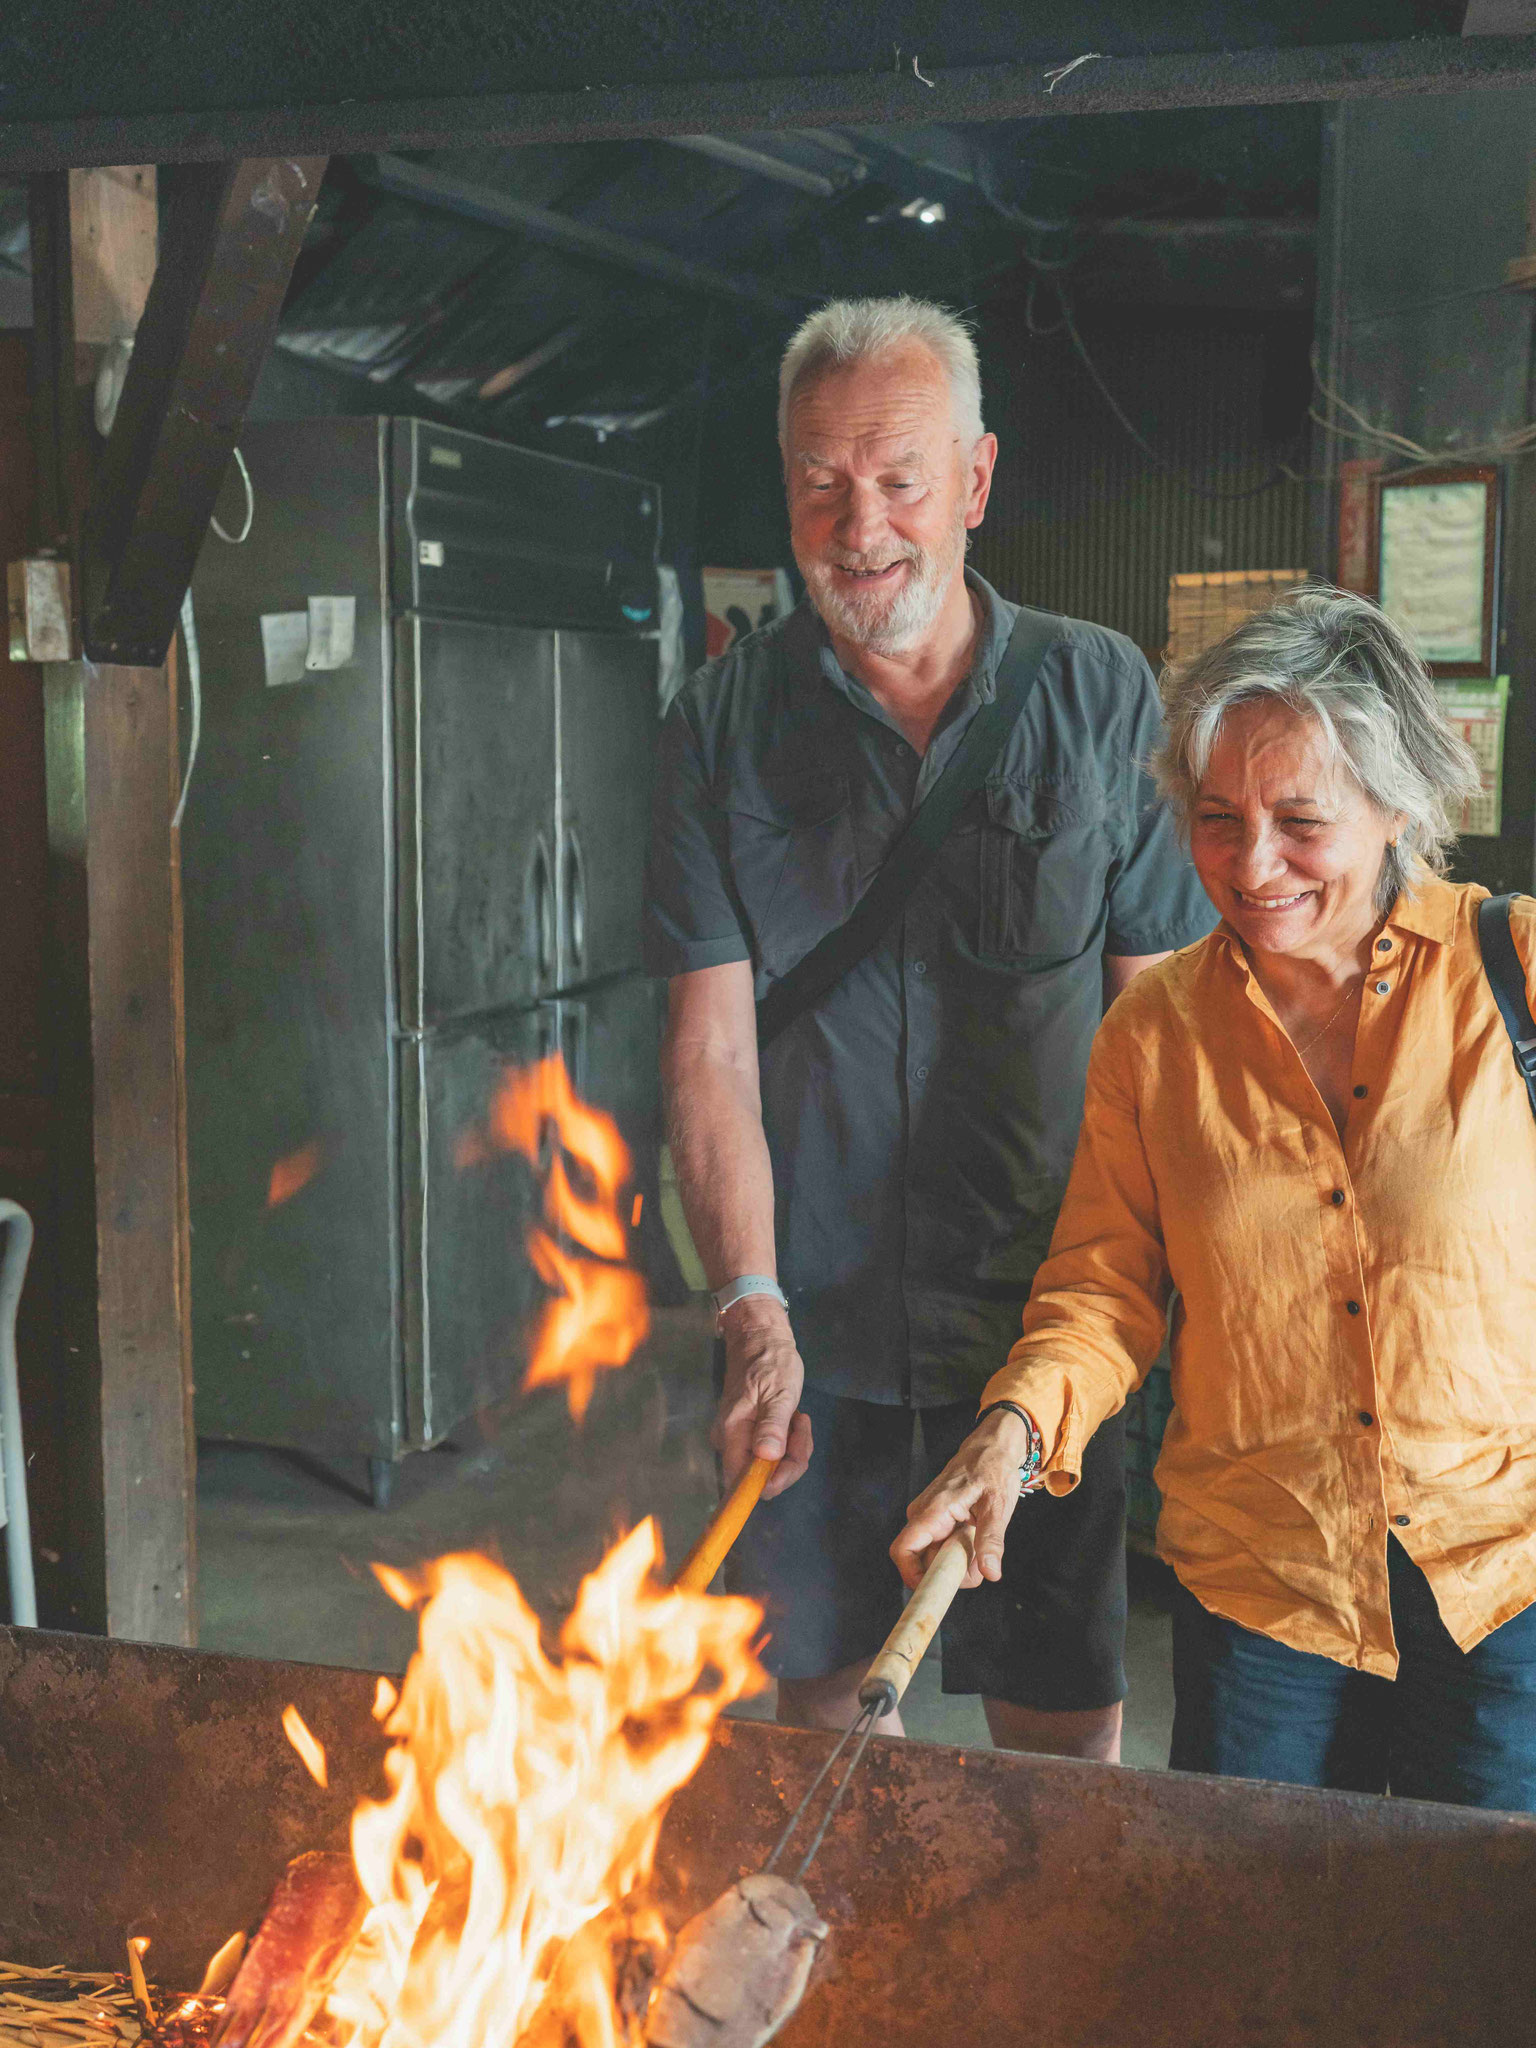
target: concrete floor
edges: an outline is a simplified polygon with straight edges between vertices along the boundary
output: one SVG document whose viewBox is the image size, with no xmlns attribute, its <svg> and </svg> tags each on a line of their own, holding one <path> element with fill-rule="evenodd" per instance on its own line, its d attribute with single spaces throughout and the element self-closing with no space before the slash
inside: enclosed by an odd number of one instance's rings
<svg viewBox="0 0 1536 2048">
<path fill-rule="evenodd" d="M 658 1515 L 669 1557 L 680 1560 L 716 1503 L 714 1465 L 708 1446 L 710 1321 L 705 1307 L 656 1310 L 652 1338 L 625 1370 L 604 1377 L 582 1432 L 573 1430 L 560 1394 L 544 1392 L 516 1405 L 493 1433 L 462 1432 L 454 1447 L 408 1458 L 399 1469 L 391 1509 L 381 1514 L 367 1502 L 363 1464 L 339 1473 L 284 1453 L 251 1446 L 201 1445 L 198 1486 L 200 1644 L 209 1649 L 389 1671 L 402 1669 L 414 1644 L 414 1623 L 385 1597 L 368 1570 L 370 1559 L 405 1565 L 457 1549 L 480 1549 L 503 1560 L 539 1613 L 559 1613 L 615 1535 L 648 1513 Z M 1124 1761 L 1145 1769 L 1166 1765 L 1172 1703 L 1163 1567 L 1133 1556 Z M 911 1735 L 930 1741 L 989 1746 L 979 1701 L 942 1695 L 936 1656 L 929 1657 L 914 1680 L 903 1712 Z M 745 1710 L 767 1714 L 773 1702 L 765 1698 Z"/>
</svg>

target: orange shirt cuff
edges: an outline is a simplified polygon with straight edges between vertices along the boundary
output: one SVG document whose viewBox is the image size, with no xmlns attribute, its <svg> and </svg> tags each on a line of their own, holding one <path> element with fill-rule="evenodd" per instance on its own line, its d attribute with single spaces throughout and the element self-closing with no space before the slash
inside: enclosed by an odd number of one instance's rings
<svg viewBox="0 0 1536 2048">
<path fill-rule="evenodd" d="M 1017 1365 L 1011 1360 L 987 1383 L 981 1398 L 981 1408 L 1005 1399 L 1025 1409 L 1039 1430 L 1045 1450 L 1044 1469 L 1048 1491 L 1059 1494 L 1070 1492 L 1079 1481 L 1085 1440 L 1082 1416 L 1073 1404 L 1070 1381 L 1060 1368 L 1020 1361 Z"/>
</svg>

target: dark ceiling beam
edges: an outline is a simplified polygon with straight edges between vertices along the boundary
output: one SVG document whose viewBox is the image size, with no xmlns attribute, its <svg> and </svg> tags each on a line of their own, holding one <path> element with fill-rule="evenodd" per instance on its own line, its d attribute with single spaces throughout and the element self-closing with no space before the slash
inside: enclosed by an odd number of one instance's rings
<svg viewBox="0 0 1536 2048">
<path fill-rule="evenodd" d="M 154 666 L 163 661 L 260 370 L 275 332 L 288 280 L 317 200 L 325 159 L 252 159 L 197 168 L 183 175 L 167 219 L 157 267 L 136 337 L 118 410 L 90 490 L 82 531 L 85 651 L 93 661 Z"/>
<path fill-rule="evenodd" d="M 389 154 L 355 167 L 364 181 L 391 194 L 535 240 L 568 254 L 650 278 L 690 294 L 723 299 L 794 320 L 805 310 L 801 302 L 783 297 L 750 277 L 733 275 L 653 245 L 603 229 L 491 187 Z"/>
<path fill-rule="evenodd" d="M 681 135 L 667 138 L 673 146 L 702 155 L 735 168 L 823 199 L 831 199 L 845 185 L 864 176 L 863 164 L 850 163 L 846 174 L 836 179 L 784 157 L 725 137 L 706 135 Z"/>
<path fill-rule="evenodd" d="M 383 101 L 364 98 L 303 106 L 99 116 L 54 122 L 0 124 L 0 173 L 137 161 L 165 163 L 284 152 L 347 154 L 384 150 L 453 148 L 886 123 L 955 122 L 1257 104 L 1281 104 L 1536 85 L 1535 35 L 1457 37 L 1096 59 L 1062 76 L 1038 63 L 930 71 L 921 79 L 909 68 L 821 76 L 592 87 L 574 91 Z"/>
</svg>

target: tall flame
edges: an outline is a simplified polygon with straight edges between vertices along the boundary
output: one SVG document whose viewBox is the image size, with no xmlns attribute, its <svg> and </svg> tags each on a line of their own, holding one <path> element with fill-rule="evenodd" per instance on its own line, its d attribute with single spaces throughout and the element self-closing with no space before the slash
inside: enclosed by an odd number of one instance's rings
<svg viewBox="0 0 1536 2048">
<path fill-rule="evenodd" d="M 508 1068 L 496 1091 L 485 1128 L 463 1133 L 456 1151 L 461 1166 L 479 1163 L 491 1149 L 518 1153 L 538 1169 L 547 1132 L 553 1131 L 555 1147 L 545 1181 L 541 1216 L 530 1227 L 527 1247 L 536 1272 L 551 1292 L 533 1336 L 524 1389 L 564 1383 L 571 1416 L 580 1422 L 590 1402 L 599 1372 L 624 1366 L 648 1331 L 649 1319 L 643 1278 L 624 1264 L 628 1243 L 619 1197 L 632 1171 L 629 1151 L 611 1118 L 574 1094 L 562 1057 L 555 1054 L 524 1068 Z"/>
<path fill-rule="evenodd" d="M 762 1614 L 754 1602 L 677 1592 L 655 1583 L 659 1538 L 649 1519 L 616 1545 L 584 1582 L 552 1655 L 542 1647 L 538 1622 L 511 1577 L 483 1556 L 449 1555 L 413 1575 L 390 1571 L 385 1590 L 421 1608 L 419 1646 L 387 1724 L 389 1797 L 360 1805 L 352 1825 L 353 1858 L 371 1913 L 328 2005 L 346 2048 L 511 2048 L 520 2041 L 567 2040 L 585 2048 L 619 2048 L 638 2039 L 640 2009 L 618 1978 L 624 1956 L 661 1954 L 662 1926 L 642 1902 L 668 1800 L 700 1764 L 720 1711 L 763 1680 L 750 1646 Z"/>
</svg>

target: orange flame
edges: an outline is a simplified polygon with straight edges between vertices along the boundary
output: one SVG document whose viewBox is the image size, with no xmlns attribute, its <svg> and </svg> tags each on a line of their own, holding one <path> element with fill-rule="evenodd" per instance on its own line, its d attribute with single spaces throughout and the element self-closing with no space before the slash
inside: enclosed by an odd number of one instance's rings
<svg viewBox="0 0 1536 2048">
<path fill-rule="evenodd" d="M 328 1767 L 325 1749 L 306 1724 L 296 1706 L 290 1702 L 283 1710 L 281 1722 L 285 1735 L 314 1780 L 322 1790 L 328 1787 Z"/>
<path fill-rule="evenodd" d="M 534 1333 L 524 1389 L 564 1383 L 572 1418 L 583 1420 L 600 1372 L 626 1364 L 650 1327 L 643 1278 L 624 1265 L 628 1242 L 619 1199 L 632 1170 L 629 1152 L 612 1119 L 574 1094 L 562 1057 L 553 1054 L 527 1068 L 507 1070 L 492 1102 L 485 1130 L 461 1133 L 454 1152 L 461 1168 L 482 1162 L 491 1147 L 519 1154 L 537 1169 L 547 1128 L 553 1127 L 557 1146 L 546 1178 L 541 1219 L 529 1227 L 529 1253 L 537 1274 L 552 1293 Z"/>
<path fill-rule="evenodd" d="M 276 1161 L 272 1167 L 267 1198 L 267 1209 L 275 1208 L 294 1198 L 319 1172 L 324 1162 L 323 1143 L 317 1139 Z"/>
<path fill-rule="evenodd" d="M 750 1646 L 762 1614 L 754 1602 L 678 1592 L 654 1582 L 660 1541 L 650 1520 L 619 1542 L 584 1582 L 552 1656 L 542 1646 L 538 1621 L 508 1573 L 481 1556 L 451 1555 L 415 1574 L 380 1573 L 393 1598 L 420 1608 L 419 1645 L 388 1723 L 387 1798 L 359 1804 L 351 1826 L 354 1863 L 371 1911 L 328 2000 L 339 2048 L 514 2048 L 538 2015 L 576 2048 L 630 2048 L 639 2041 L 640 2012 L 623 1998 L 616 1958 L 637 1941 L 659 1958 L 665 1931 L 643 1898 L 669 1799 L 699 1766 L 721 1710 L 763 1680 Z"/>
</svg>

